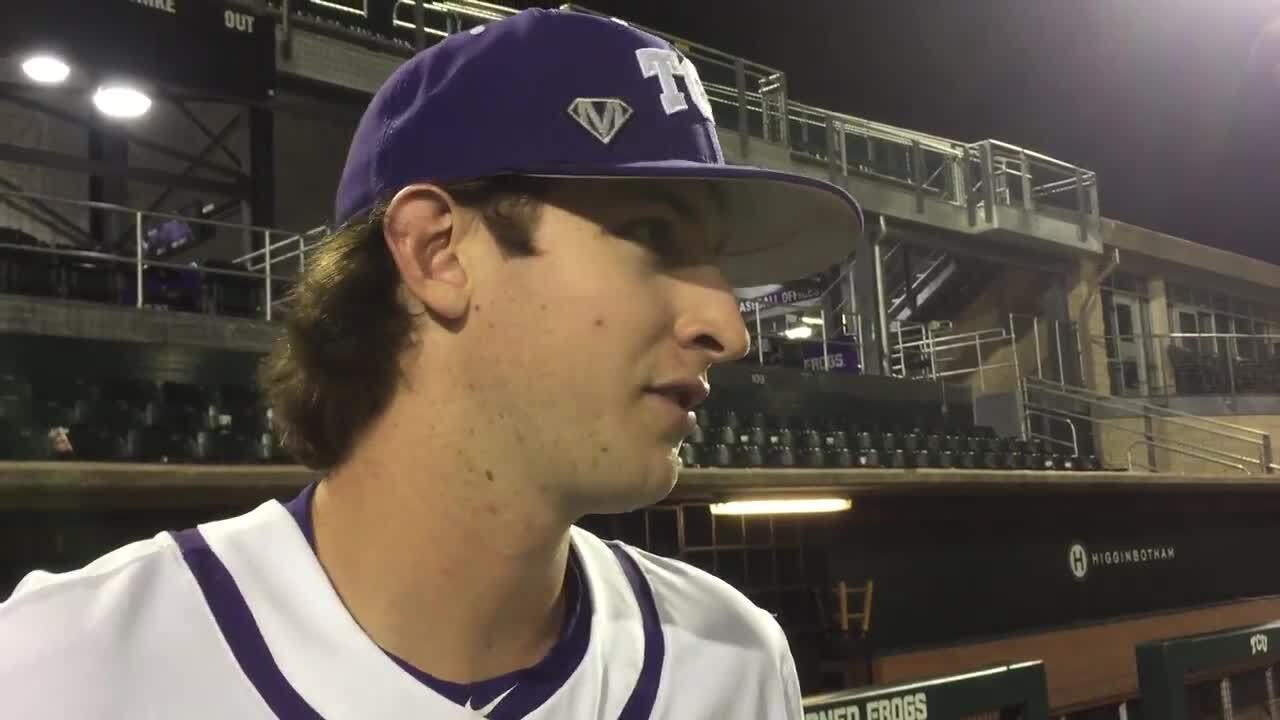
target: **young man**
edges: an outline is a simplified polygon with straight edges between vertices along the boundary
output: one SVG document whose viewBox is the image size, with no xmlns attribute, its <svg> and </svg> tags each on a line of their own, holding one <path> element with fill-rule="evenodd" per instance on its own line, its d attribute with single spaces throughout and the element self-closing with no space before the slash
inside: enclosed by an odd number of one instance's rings
<svg viewBox="0 0 1280 720">
<path fill-rule="evenodd" d="M 283 339 L 262 376 L 285 444 L 325 478 L 288 504 L 271 502 L 244 516 L 126 546 L 71 574 L 32 573 L 0 609 L 0 708 L 14 718 L 239 718 L 619 719 L 800 718 L 799 687 L 786 640 L 774 619 L 721 581 L 683 564 L 593 537 L 572 524 L 586 514 L 626 511 L 659 501 L 673 488 L 679 466 L 677 450 L 708 390 L 708 366 L 740 359 L 749 345 L 731 288 L 809 274 L 844 256 L 861 222 L 857 207 L 843 191 L 817 181 L 724 164 L 705 91 L 692 65 L 663 41 L 617 22 L 569 12 L 532 11 L 444 41 L 400 67 L 374 98 L 355 135 L 337 197 L 338 231 L 317 251 L 297 289 Z"/>
</svg>

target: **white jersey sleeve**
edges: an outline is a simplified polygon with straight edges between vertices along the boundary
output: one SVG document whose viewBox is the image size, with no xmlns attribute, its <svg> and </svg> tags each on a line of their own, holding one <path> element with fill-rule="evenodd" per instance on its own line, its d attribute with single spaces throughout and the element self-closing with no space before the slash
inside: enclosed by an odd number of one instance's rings
<svg viewBox="0 0 1280 720">
<path fill-rule="evenodd" d="M 235 668 L 217 661 L 225 653 L 200 641 L 214 636 L 205 631 L 210 620 L 167 534 L 118 549 L 70 573 L 31 572 L 0 607 L 0 704 L 3 716 L 31 720 L 136 719 L 180 716 L 205 717 L 212 707 L 228 717 L 265 718 L 261 701 L 250 695 L 222 692 L 235 682 Z"/>
</svg>

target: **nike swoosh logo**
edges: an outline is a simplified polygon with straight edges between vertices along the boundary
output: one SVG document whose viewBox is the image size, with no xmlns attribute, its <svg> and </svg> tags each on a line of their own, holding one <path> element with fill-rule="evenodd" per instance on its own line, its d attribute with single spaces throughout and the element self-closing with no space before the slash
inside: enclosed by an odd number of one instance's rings
<svg viewBox="0 0 1280 720">
<path fill-rule="evenodd" d="M 516 686 L 514 686 L 509 689 L 497 697 L 487 705 L 479 709 L 471 707 L 472 699 L 469 698 L 463 708 L 471 710 L 485 717 L 508 695 L 514 690 Z"/>
</svg>

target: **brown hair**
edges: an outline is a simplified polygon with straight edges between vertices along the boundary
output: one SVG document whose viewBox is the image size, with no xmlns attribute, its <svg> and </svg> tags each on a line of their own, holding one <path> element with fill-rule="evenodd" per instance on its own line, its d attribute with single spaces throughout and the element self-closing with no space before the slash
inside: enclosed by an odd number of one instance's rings
<svg viewBox="0 0 1280 720">
<path fill-rule="evenodd" d="M 328 470 L 346 461 L 360 435 L 387 408 L 400 380 L 400 355 L 409 346 L 415 320 L 399 297 L 400 275 L 383 237 L 384 199 L 363 216 L 345 224 L 323 240 L 310 256 L 291 293 L 283 333 L 260 366 L 259 377 L 278 441 L 299 461 L 313 470 Z M 459 205 L 475 209 L 508 256 L 533 256 L 531 229 L 546 182 L 512 175 L 445 186 L 446 190 Z"/>
</svg>

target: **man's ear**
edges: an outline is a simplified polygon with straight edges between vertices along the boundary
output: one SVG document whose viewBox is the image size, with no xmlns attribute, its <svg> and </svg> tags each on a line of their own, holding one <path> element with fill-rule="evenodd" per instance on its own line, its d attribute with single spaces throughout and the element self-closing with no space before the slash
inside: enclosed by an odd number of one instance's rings
<svg viewBox="0 0 1280 720">
<path fill-rule="evenodd" d="M 438 186 L 427 184 L 415 184 L 402 189 L 390 201 L 383 219 L 384 236 L 406 291 L 433 314 L 445 320 L 459 320 L 466 314 L 472 290 L 471 281 L 457 250 L 462 232 L 458 208 L 450 196 Z"/>
</svg>

